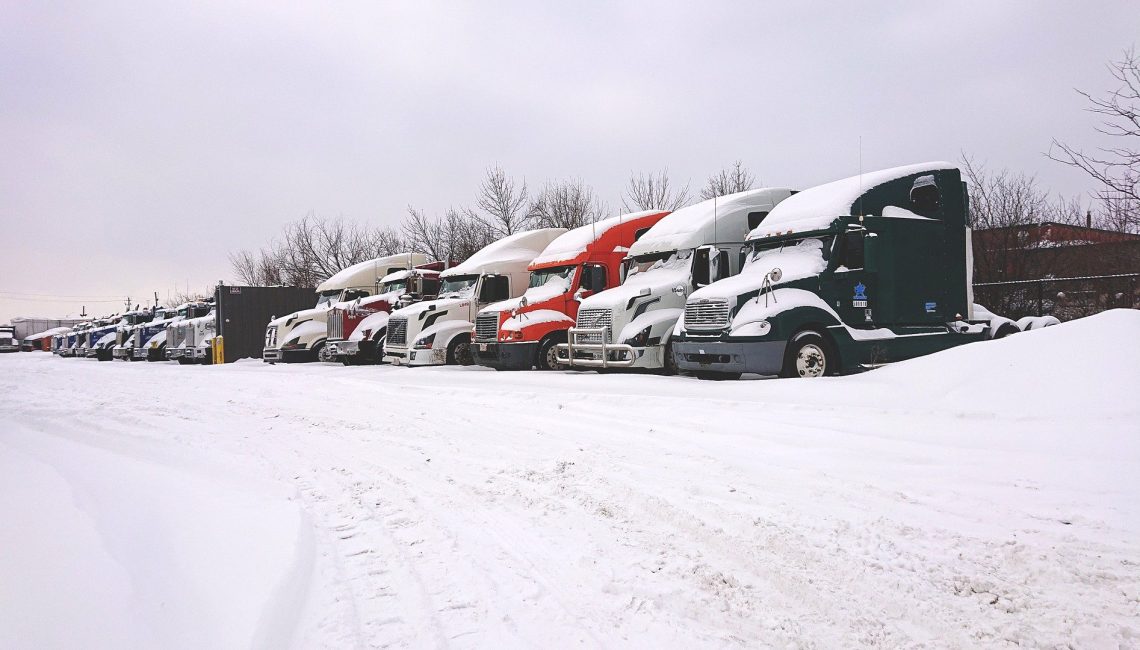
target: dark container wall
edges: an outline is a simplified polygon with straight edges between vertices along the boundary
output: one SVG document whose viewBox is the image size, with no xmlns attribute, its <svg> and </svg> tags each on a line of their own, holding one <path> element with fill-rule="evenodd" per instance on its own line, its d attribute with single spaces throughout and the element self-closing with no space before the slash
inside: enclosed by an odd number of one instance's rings
<svg viewBox="0 0 1140 650">
<path fill-rule="evenodd" d="M 244 358 L 261 358 L 266 327 L 273 318 L 304 309 L 312 308 L 316 302 L 315 289 L 306 287 L 263 287 L 224 285 L 219 284 L 215 289 L 217 331 L 224 339 L 225 363 Z"/>
</svg>

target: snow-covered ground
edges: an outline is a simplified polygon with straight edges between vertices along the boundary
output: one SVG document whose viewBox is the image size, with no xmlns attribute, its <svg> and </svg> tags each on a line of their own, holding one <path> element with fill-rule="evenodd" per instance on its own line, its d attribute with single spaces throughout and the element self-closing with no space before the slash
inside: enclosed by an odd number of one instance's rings
<svg viewBox="0 0 1140 650">
<path fill-rule="evenodd" d="M 0 356 L 0 647 L 697 647 L 1139 647 L 1140 626 L 1140 311 L 1116 311 L 1069 324 L 966 347 L 857 376 L 831 379 L 713 382 L 642 375 L 501 373 L 479 368 L 268 366 L 254 360 L 215 368 L 58 358 L 41 352 Z"/>
</svg>

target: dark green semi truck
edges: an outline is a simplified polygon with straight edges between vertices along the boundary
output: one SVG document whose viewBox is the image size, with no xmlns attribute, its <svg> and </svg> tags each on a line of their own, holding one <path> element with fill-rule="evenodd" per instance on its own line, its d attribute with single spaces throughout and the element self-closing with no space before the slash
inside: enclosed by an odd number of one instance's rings
<svg viewBox="0 0 1140 650">
<path fill-rule="evenodd" d="M 744 372 L 793 377 L 808 377 L 844 373 L 884 363 L 911 358 L 970 342 L 1002 336 L 1018 329 L 1007 320 L 974 319 L 971 284 L 972 258 L 968 220 L 968 195 L 959 170 L 951 163 L 926 163 L 868 173 L 805 190 L 780 203 L 748 236 L 750 249 L 742 273 L 692 292 L 673 336 L 673 351 L 679 370 L 707 378 L 734 377 Z"/>
</svg>

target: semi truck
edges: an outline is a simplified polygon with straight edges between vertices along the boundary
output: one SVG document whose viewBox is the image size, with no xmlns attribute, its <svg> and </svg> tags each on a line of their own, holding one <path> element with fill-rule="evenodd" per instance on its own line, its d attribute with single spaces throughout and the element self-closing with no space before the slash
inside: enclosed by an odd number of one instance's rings
<svg viewBox="0 0 1140 650">
<path fill-rule="evenodd" d="M 17 337 L 15 327 L 10 325 L 0 326 L 0 352 L 20 352 L 20 342 Z"/>
<path fill-rule="evenodd" d="M 748 235 L 749 253 L 743 272 L 695 291 L 689 297 L 674 336 L 673 354 L 680 370 L 708 378 L 734 378 L 744 372 L 789 377 L 820 377 L 913 357 L 1020 330 L 1008 320 L 995 317 L 976 319 L 972 297 L 972 251 L 967 217 L 968 195 L 959 171 L 952 163 L 933 162 L 888 169 L 844 179 L 806 190 L 782 202 Z"/>
<path fill-rule="evenodd" d="M 133 359 L 132 354 L 139 328 L 143 325 L 152 321 L 158 313 L 158 307 L 151 309 L 136 310 L 125 314 L 116 329 L 115 343 L 110 349 L 110 358 L 129 361 Z"/>
<path fill-rule="evenodd" d="M 555 346 L 557 361 L 573 368 L 638 368 L 663 370 L 667 375 L 675 372 L 671 350 L 671 335 L 690 293 L 719 279 L 733 275 L 741 269 L 746 234 L 794 191 L 784 188 L 761 188 L 714 198 L 678 210 L 663 218 L 631 246 L 625 264 L 625 277 L 622 285 L 586 297 L 578 307 L 575 326 L 568 330 L 568 341 Z"/>
<path fill-rule="evenodd" d="M 334 274 L 317 287 L 317 302 L 313 308 L 294 312 L 271 321 L 266 328 L 262 358 L 267 363 L 304 361 L 332 361 L 331 352 L 326 345 L 328 311 L 335 305 L 374 295 L 378 292 L 380 280 L 388 274 L 416 267 L 431 261 L 426 254 L 409 252 L 373 259 L 350 266 Z"/>
<path fill-rule="evenodd" d="M 145 360 L 149 362 L 154 362 L 166 360 L 165 352 L 169 326 L 182 320 L 204 316 L 209 313 L 209 304 L 205 302 L 194 302 L 192 303 L 183 303 L 175 307 L 162 309 L 155 316 L 153 320 L 140 326 L 135 339 L 135 344 L 131 352 L 131 359 L 136 361 Z"/>
<path fill-rule="evenodd" d="M 120 318 L 116 315 L 96 320 L 91 328 L 86 331 L 76 356 L 99 359 L 101 350 L 108 345 L 113 345 L 115 330 Z"/>
<path fill-rule="evenodd" d="M 473 362 L 470 347 L 474 318 L 479 309 L 489 304 L 522 295 L 529 285 L 527 267 L 551 242 L 567 231 L 562 228 L 546 228 L 512 234 L 481 249 L 465 261 L 440 273 L 439 299 L 421 302 L 396 310 L 390 315 L 384 346 L 384 361 L 392 364 L 417 366 L 450 364 L 469 365 Z"/>
<path fill-rule="evenodd" d="M 424 300 L 433 300 L 438 297 L 440 283 L 439 274 L 447 265 L 443 262 L 434 262 L 411 269 L 394 272 L 381 279 L 379 294 L 347 303 L 342 303 L 330 309 L 328 318 L 327 345 L 333 357 L 345 365 L 352 365 L 382 362 L 384 338 L 386 334 L 389 316 L 392 311 Z"/>
<path fill-rule="evenodd" d="M 556 238 L 529 266 L 530 284 L 522 296 L 495 303 L 483 308 L 476 317 L 472 350 L 474 362 L 500 370 L 551 369 L 557 367 L 556 346 L 567 341 L 567 333 L 574 325 L 580 302 L 594 294 L 620 284 L 622 263 L 631 245 L 670 212 L 653 210 L 617 216 L 571 230 Z"/>
</svg>

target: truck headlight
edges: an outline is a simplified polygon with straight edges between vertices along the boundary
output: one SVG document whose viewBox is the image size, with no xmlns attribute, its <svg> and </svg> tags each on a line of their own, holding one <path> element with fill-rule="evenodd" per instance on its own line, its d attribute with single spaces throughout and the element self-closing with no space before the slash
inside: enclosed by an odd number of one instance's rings
<svg viewBox="0 0 1140 650">
<path fill-rule="evenodd" d="M 730 336 L 737 337 L 743 337 L 747 336 L 754 337 L 760 337 L 765 336 L 771 332 L 772 327 L 769 321 L 765 320 L 760 320 L 753 322 L 747 323 L 735 328 L 730 332 Z"/>
<path fill-rule="evenodd" d="M 647 326 L 633 337 L 627 340 L 626 344 L 635 347 L 645 347 L 648 341 L 652 326 Z"/>
<path fill-rule="evenodd" d="M 435 333 L 418 339 L 413 343 L 413 349 L 432 349 L 435 337 Z"/>
</svg>

